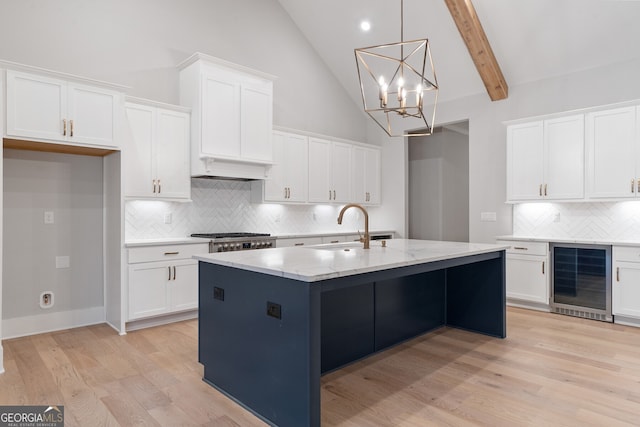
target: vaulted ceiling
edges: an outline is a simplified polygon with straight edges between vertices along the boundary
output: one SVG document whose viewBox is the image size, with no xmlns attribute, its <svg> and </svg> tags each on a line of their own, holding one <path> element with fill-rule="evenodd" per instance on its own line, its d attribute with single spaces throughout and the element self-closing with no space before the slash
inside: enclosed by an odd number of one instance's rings
<svg viewBox="0 0 640 427">
<path fill-rule="evenodd" d="M 472 2 L 506 81 L 509 87 L 584 70 L 640 58 L 640 0 L 467 0 Z M 353 48 L 400 41 L 400 0 L 278 0 L 354 100 L 361 104 Z M 487 92 L 444 0 L 404 0 L 405 18 L 404 22 L 405 40 L 429 38 L 440 89 L 439 98 L 441 102 Z M 365 33 L 359 28 L 362 20 L 371 22 L 371 29 Z M 604 81 L 593 84 L 608 84 Z"/>
</svg>

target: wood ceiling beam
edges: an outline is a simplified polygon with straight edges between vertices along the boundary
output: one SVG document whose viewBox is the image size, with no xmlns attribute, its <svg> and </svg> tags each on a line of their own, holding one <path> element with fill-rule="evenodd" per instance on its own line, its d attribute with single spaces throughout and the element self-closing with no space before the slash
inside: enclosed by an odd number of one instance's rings
<svg viewBox="0 0 640 427">
<path fill-rule="evenodd" d="M 488 93 L 492 101 L 502 100 L 508 98 L 508 87 L 476 12 L 471 0 L 444 0 L 456 25 L 466 45 Z"/>
</svg>

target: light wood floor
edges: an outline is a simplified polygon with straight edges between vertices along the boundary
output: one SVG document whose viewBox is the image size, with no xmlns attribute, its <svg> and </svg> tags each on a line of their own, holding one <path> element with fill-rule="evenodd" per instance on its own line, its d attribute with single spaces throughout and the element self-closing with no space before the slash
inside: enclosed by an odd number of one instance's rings
<svg viewBox="0 0 640 427">
<path fill-rule="evenodd" d="M 640 425 L 640 329 L 545 313 L 508 308 L 508 339 L 501 340 L 447 328 L 441 329 L 322 377 L 322 426 L 398 426 L 465 425 L 595 426 Z M 123 426 L 146 425 L 181 426 L 263 426 L 262 422 L 202 381 L 202 368 L 197 362 L 197 324 L 195 320 L 132 332 L 122 338 L 106 325 L 94 326 L 4 341 L 6 374 L 0 375 L 0 404 L 65 404 L 66 426 Z"/>
</svg>

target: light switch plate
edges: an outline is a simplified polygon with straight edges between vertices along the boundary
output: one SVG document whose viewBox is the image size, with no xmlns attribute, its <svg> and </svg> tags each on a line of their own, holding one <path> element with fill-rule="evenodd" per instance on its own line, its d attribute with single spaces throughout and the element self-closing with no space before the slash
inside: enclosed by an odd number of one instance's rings
<svg viewBox="0 0 640 427">
<path fill-rule="evenodd" d="M 481 212 L 481 221 L 484 222 L 494 222 L 498 219 L 497 218 L 496 212 Z"/>
<path fill-rule="evenodd" d="M 171 224 L 172 222 L 172 213 L 170 212 L 164 214 L 164 223 L 167 224 Z"/>
<path fill-rule="evenodd" d="M 68 256 L 56 256 L 55 263 L 56 261 L 56 268 L 60 269 L 61 268 L 69 268 L 70 266 L 70 257 Z"/>
<path fill-rule="evenodd" d="M 44 214 L 44 223 L 47 224 L 53 224 L 54 222 L 54 212 L 52 211 L 45 211 Z"/>
</svg>

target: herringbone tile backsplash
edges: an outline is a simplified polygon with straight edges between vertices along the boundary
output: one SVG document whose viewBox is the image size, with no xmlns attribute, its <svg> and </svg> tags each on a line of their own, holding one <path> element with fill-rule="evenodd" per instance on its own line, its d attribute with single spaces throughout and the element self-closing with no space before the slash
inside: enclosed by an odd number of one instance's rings
<svg viewBox="0 0 640 427">
<path fill-rule="evenodd" d="M 343 225 L 338 225 L 336 219 L 341 206 L 319 205 L 299 205 L 257 204 L 251 203 L 251 182 L 198 179 L 192 179 L 192 202 L 186 203 L 155 201 L 126 201 L 125 206 L 125 239 L 132 239 L 184 237 L 196 232 L 236 232 L 241 231 L 277 234 L 296 234 L 334 232 L 350 232 L 363 228 L 361 216 L 352 209 L 345 213 Z M 171 224 L 164 224 L 164 215 L 171 212 L 172 219 Z"/>
<path fill-rule="evenodd" d="M 640 240 L 640 201 L 626 201 L 624 202 L 562 203 L 527 203 L 514 205 L 513 216 L 513 234 L 519 236 L 532 236 L 566 238 L 581 238 L 615 240 Z"/>
</svg>

